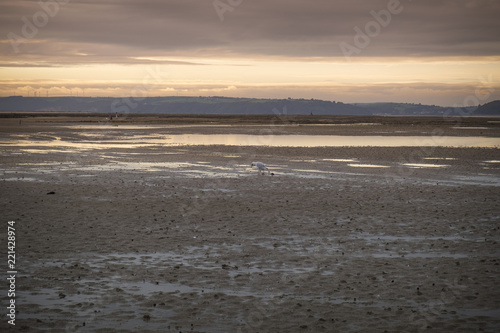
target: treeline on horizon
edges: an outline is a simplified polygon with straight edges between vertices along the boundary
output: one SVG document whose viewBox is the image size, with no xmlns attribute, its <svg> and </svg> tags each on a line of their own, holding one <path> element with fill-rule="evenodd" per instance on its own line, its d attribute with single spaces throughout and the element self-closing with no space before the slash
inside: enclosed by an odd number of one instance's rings
<svg viewBox="0 0 500 333">
<path fill-rule="evenodd" d="M 103 97 L 32 97 L 12 96 L 10 97 L 0 97 L 0 112 L 82 112 L 120 114 L 130 113 L 159 114 L 217 114 L 278 115 L 370 115 L 437 116 L 496 115 L 500 115 L 500 101 L 494 101 L 478 107 L 445 107 L 430 105 L 403 103 L 363 103 L 349 104 L 338 102 L 313 99 L 271 99 L 214 97 L 152 97 L 139 98 L 129 97 L 125 98 Z"/>
</svg>

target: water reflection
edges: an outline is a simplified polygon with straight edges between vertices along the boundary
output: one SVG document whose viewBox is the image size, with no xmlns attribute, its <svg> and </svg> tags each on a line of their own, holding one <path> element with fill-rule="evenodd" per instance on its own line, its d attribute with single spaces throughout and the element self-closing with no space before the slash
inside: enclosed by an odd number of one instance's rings
<svg viewBox="0 0 500 333">
<path fill-rule="evenodd" d="M 24 147 L 33 149 L 35 147 L 56 149 L 61 147 L 82 150 L 117 148 L 133 148 L 150 147 L 170 145 L 180 146 L 187 145 L 210 145 L 243 146 L 297 147 L 424 147 L 453 147 L 476 148 L 500 148 L 500 138 L 490 137 L 431 136 L 350 136 L 328 135 L 271 135 L 219 134 L 196 134 L 164 135 L 152 134 L 139 136 L 133 135 L 124 137 L 112 135 L 97 140 L 91 136 L 77 141 L 55 138 L 44 140 L 16 140 L 0 142 L 0 146 L 10 147 Z"/>
<path fill-rule="evenodd" d="M 403 163 L 402 165 L 412 168 L 446 168 L 451 166 L 449 165 L 429 164 L 421 163 Z"/>
<path fill-rule="evenodd" d="M 408 147 L 431 146 L 464 147 L 500 147 L 500 138 L 478 137 L 466 137 L 444 136 L 437 137 L 421 136 L 349 136 L 327 135 L 253 135 L 231 134 L 203 135 L 197 134 L 188 134 L 184 135 L 174 135 L 168 136 L 167 142 L 171 144 L 180 145 L 232 145 L 240 146 L 307 147 L 361 147 L 365 146 L 380 147 Z"/>
<path fill-rule="evenodd" d="M 355 164 L 351 163 L 347 166 L 358 168 L 390 168 L 390 166 L 381 165 L 369 164 L 361 164 L 359 163 Z"/>
</svg>

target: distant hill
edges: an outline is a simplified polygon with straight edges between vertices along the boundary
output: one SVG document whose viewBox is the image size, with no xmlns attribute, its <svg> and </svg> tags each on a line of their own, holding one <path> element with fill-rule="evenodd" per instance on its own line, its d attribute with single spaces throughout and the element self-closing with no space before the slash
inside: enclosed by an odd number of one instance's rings
<svg viewBox="0 0 500 333">
<path fill-rule="evenodd" d="M 131 98 L 53 97 L 29 97 L 13 96 L 11 97 L 0 98 L 0 112 L 13 111 L 21 112 L 26 111 L 32 112 L 41 111 L 74 112 L 119 113 L 159 113 L 182 114 L 283 114 L 295 115 L 302 114 L 360 115 L 369 114 L 370 111 L 348 104 L 318 100 L 290 99 L 261 99 L 214 97 L 163 97 Z"/>
<path fill-rule="evenodd" d="M 101 97 L 32 97 L 13 96 L 0 98 L 0 112 L 80 112 L 105 113 L 116 114 L 132 113 L 201 114 L 244 114 L 253 115 L 257 114 L 294 115 L 408 115 L 434 116 L 471 114 L 474 110 L 469 108 L 457 109 L 429 105 L 398 103 L 347 104 L 339 102 L 310 99 L 268 99 L 215 97 L 157 97 L 137 98 L 131 97 L 123 98 Z"/>
<path fill-rule="evenodd" d="M 411 115 L 416 116 L 449 116 L 455 115 L 462 116 L 465 114 L 471 115 L 475 108 L 459 108 L 443 107 L 432 105 L 428 105 L 404 103 L 358 103 L 354 105 L 365 109 L 373 115 L 403 115 L 407 116 Z"/>
<path fill-rule="evenodd" d="M 475 111 L 473 115 L 481 115 L 496 116 L 500 116 L 500 100 L 496 100 L 478 107 Z"/>
</svg>

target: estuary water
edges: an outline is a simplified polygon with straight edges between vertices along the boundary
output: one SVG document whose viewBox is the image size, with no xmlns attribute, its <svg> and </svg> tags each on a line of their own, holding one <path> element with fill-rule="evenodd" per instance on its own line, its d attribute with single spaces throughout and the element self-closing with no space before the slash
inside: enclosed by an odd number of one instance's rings
<svg viewBox="0 0 500 333">
<path fill-rule="evenodd" d="M 500 138 L 492 137 L 464 136 L 351 136 L 329 135 L 275 135 L 269 134 L 259 135 L 237 134 L 165 134 L 137 135 L 119 135 L 109 134 L 96 136 L 91 133 L 81 133 L 82 138 L 77 140 L 67 140 L 56 136 L 39 139 L 33 139 L 28 137 L 0 142 L 0 146 L 35 147 L 82 149 L 133 148 L 153 146 L 212 145 L 241 146 L 299 147 L 451 147 L 474 148 L 500 148 Z"/>
</svg>

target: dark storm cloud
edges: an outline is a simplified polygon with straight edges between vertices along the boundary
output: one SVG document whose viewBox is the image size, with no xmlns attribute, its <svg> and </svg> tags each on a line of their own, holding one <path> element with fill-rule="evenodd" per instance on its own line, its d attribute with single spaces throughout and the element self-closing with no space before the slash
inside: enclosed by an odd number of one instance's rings
<svg viewBox="0 0 500 333">
<path fill-rule="evenodd" d="M 41 55 L 47 61 L 79 61 L 104 62 L 137 62 L 136 57 L 175 56 L 215 57 L 226 55 L 297 57 L 343 57 L 341 42 L 358 48 L 360 56 L 390 56 L 413 57 L 438 56 L 496 56 L 500 54 L 500 19 L 500 0 L 399 0 L 364 0 L 337 1 L 327 0 L 279 0 L 271 1 L 249 0 L 127 0 L 71 1 L 55 5 L 57 0 L 42 1 L 58 12 L 39 28 L 35 35 L 18 42 L 18 52 L 12 47 L 12 34 L 24 38 L 22 29 L 26 21 L 34 22 L 34 15 L 43 10 L 38 1 L 7 0 L 0 3 L 0 27 L 3 38 L 0 48 L 2 56 L 30 59 Z M 389 20 L 369 37 L 369 45 L 356 45 L 356 27 L 363 31 L 377 20 L 370 13 L 383 11 L 392 5 L 401 10 L 396 14 L 392 14 Z M 213 3 L 226 6 L 217 11 Z"/>
</svg>

